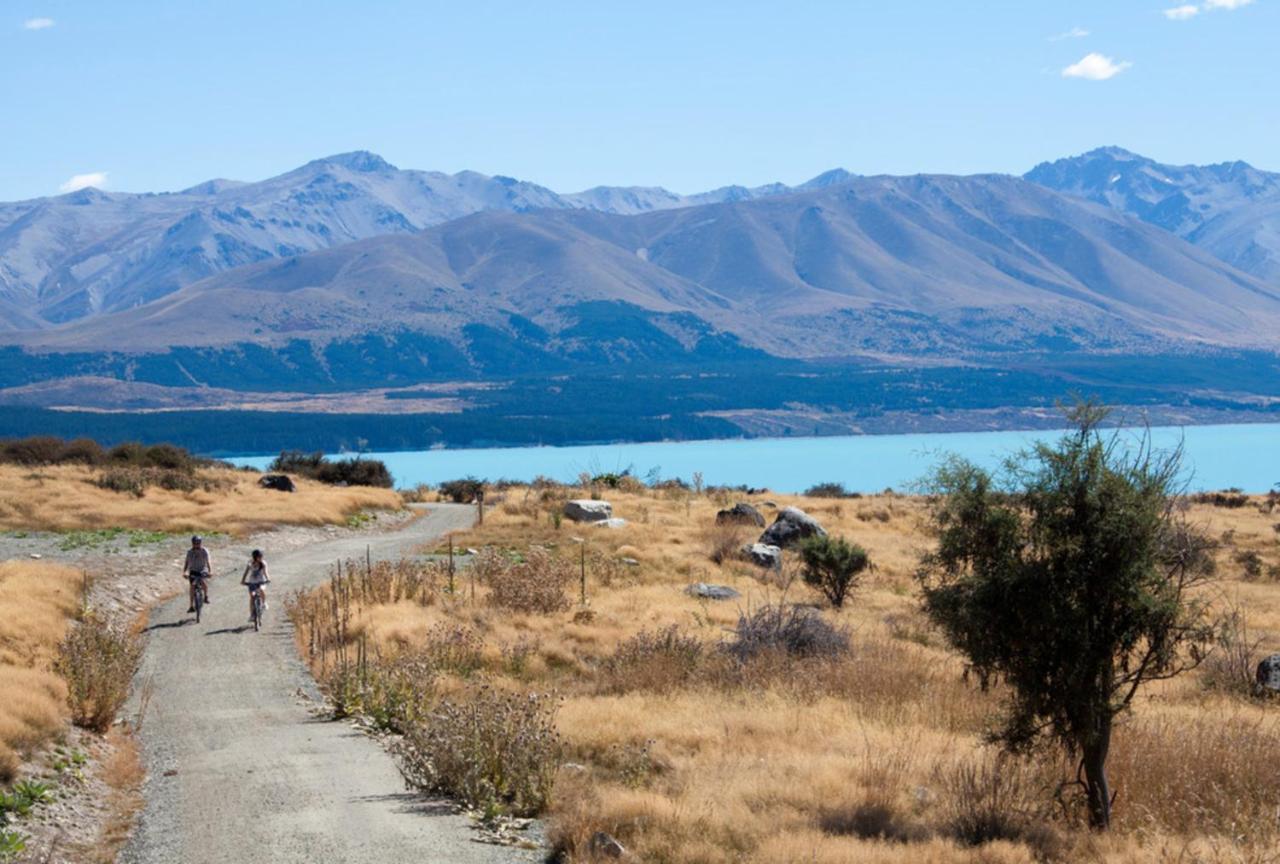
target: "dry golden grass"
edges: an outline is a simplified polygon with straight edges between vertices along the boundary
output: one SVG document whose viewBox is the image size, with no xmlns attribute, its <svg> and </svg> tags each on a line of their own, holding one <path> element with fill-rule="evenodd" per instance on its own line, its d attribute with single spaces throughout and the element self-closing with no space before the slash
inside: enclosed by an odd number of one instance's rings
<svg viewBox="0 0 1280 864">
<path fill-rule="evenodd" d="M 258 487 L 258 474 L 222 468 L 199 469 L 210 488 L 187 492 L 151 487 L 140 497 L 95 486 L 100 470 L 76 466 L 55 466 L 34 469 L 10 465 L 0 466 L 0 529 L 65 531 L 113 528 L 171 532 L 214 530 L 238 535 L 278 525 L 342 524 L 350 515 L 365 509 L 399 509 L 402 499 L 392 490 L 363 487 L 334 487 L 302 479 L 296 480 L 298 491 L 290 495 Z"/>
<path fill-rule="evenodd" d="M 86 859 L 97 864 L 113 864 L 127 841 L 143 805 L 142 788 L 145 772 L 135 738 L 124 732 L 114 730 L 107 735 L 112 753 L 103 766 L 102 778 L 108 787 L 107 812 L 97 843 L 87 852 Z"/>
<path fill-rule="evenodd" d="M 0 566 L 0 782 L 11 779 L 18 766 L 19 756 L 28 753 L 54 736 L 63 728 L 67 714 L 65 683 L 52 669 L 57 647 L 78 607 L 82 589 L 82 574 L 73 569 L 41 562 L 2 562 Z"/>
<path fill-rule="evenodd" d="M 724 554 L 728 539 L 712 527 L 716 510 L 732 499 L 645 491 L 603 492 L 629 524 L 616 530 L 556 522 L 549 515 L 561 493 L 546 502 L 519 488 L 487 514 L 484 526 L 456 537 L 454 545 L 522 549 L 532 543 L 550 547 L 577 564 L 586 539 L 588 608 L 544 615 L 512 614 L 490 606 L 482 583 L 474 600 L 464 571 L 456 598 L 357 607 L 349 632 L 383 653 L 423 644 L 441 622 L 465 623 L 484 639 L 485 673 L 504 686 L 555 689 L 565 697 L 557 721 L 572 760 L 586 768 L 562 771 L 551 813 L 553 838 L 576 861 L 591 861 L 588 840 L 598 830 L 615 835 L 642 860 L 688 864 L 743 862 L 913 862 L 1010 864 L 1040 860 L 1128 862 L 1273 862 L 1280 843 L 1280 761 L 1280 721 L 1274 705 L 1207 690 L 1199 672 L 1150 688 L 1118 729 L 1111 768 L 1117 792 L 1116 832 L 1091 838 L 1054 801 L 1054 790 L 1072 771 L 1047 755 L 1023 768 L 1028 784 L 1014 837 L 971 848 L 956 840 L 955 810 L 977 805 L 946 778 L 989 757 L 981 735 L 1003 696 L 965 684 L 961 660 L 947 648 L 920 612 L 913 575 L 919 555 L 928 547 L 925 501 L 892 495 L 840 500 L 771 496 L 777 508 L 793 503 L 868 550 L 875 566 L 843 610 L 822 615 L 853 632 L 851 654 L 835 660 L 725 663 L 715 648 L 743 611 L 778 599 L 817 604 L 822 598 L 793 577 L 789 563 L 781 576 L 769 575 Z M 1255 551 L 1266 566 L 1280 565 L 1280 512 L 1266 513 L 1258 499 L 1234 511 L 1196 504 L 1191 516 L 1216 536 L 1232 531 L 1218 552 L 1220 603 L 1236 602 L 1265 650 L 1280 650 L 1280 583 L 1240 580 L 1239 550 Z M 706 659 L 696 672 L 659 657 L 643 676 L 610 673 L 609 659 L 626 639 L 672 625 L 704 642 Z M 737 602 L 714 603 L 692 599 L 682 589 L 695 580 L 731 585 L 743 594 Z M 866 827 L 868 814 L 887 813 L 910 843 L 885 840 Z"/>
</svg>

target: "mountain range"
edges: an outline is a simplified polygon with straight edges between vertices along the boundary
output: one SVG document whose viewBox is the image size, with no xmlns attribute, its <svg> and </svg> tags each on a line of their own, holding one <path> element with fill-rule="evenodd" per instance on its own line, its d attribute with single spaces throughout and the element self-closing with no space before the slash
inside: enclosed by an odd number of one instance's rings
<svg viewBox="0 0 1280 864">
<path fill-rule="evenodd" d="M 630 213 L 760 197 L 788 190 L 780 184 L 753 189 L 729 187 L 686 197 L 658 188 L 602 187 L 564 196 L 536 184 L 466 171 L 455 174 L 398 169 L 370 152 L 354 152 L 316 160 L 283 175 L 252 184 L 216 179 L 173 194 L 126 194 L 90 188 L 51 198 L 0 204 L 0 328 L 19 330 L 43 327 L 140 306 L 208 276 L 267 259 L 287 258 L 369 237 L 410 233 L 480 211 L 523 212 L 538 209 L 585 209 L 613 213 Z M 843 171 L 825 174 L 801 188 L 837 182 Z"/>
<path fill-rule="evenodd" d="M 306 392 L 629 368 L 635 372 L 762 368 L 803 378 L 790 364 L 953 365 L 1000 368 L 1050 357 L 1172 357 L 1227 352 L 1238 370 L 1241 352 L 1280 353 L 1280 177 L 1238 162 L 1207 166 L 1165 166 L 1117 148 L 1041 164 L 1025 175 L 857 176 L 838 168 L 797 186 L 726 187 L 689 196 L 654 187 L 600 187 L 569 195 L 508 177 L 401 170 L 367 151 L 336 155 L 255 184 L 216 179 L 174 194 L 123 194 L 94 189 L 0 206 L 0 388 L 20 388 L 21 405 L 40 404 L 40 384 L 61 395 L 119 380 L 173 388 Z M 1141 363 L 1144 379 L 1178 365 Z"/>
</svg>

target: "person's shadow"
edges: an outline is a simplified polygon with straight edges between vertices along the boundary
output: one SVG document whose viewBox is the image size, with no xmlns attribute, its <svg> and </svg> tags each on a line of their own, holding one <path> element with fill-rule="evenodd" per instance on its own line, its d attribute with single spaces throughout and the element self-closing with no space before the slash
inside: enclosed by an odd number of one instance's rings
<svg viewBox="0 0 1280 864">
<path fill-rule="evenodd" d="M 204 634 L 206 636 L 233 634 L 238 634 L 246 632 L 252 628 L 252 624 L 247 624 L 234 627 L 222 628 L 209 631 Z"/>
<path fill-rule="evenodd" d="M 194 618 L 185 618 L 177 621 L 151 624 L 144 628 L 142 632 L 149 632 L 162 629 L 180 628 L 188 625 L 194 623 Z"/>
</svg>

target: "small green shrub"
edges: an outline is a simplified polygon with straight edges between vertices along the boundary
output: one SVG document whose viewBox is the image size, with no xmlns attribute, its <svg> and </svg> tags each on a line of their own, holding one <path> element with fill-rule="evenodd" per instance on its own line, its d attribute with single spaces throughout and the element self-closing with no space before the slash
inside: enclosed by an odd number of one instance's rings
<svg viewBox="0 0 1280 864">
<path fill-rule="evenodd" d="M 5 830 L 0 827 L 0 862 L 7 862 L 14 861 L 26 850 L 26 844 L 24 836 L 16 831 Z"/>
<path fill-rule="evenodd" d="M 823 482 L 809 487 L 803 494 L 808 497 L 849 499 L 850 498 L 862 498 L 861 493 L 851 492 L 841 482 Z"/>
<path fill-rule="evenodd" d="M 426 719 L 411 726 L 396 747 L 401 770 L 410 786 L 453 796 L 471 807 L 489 812 L 531 817 L 543 811 L 549 802 L 562 753 L 562 743 L 555 729 L 556 702 L 540 695 L 504 692 L 484 686 L 456 700 L 444 700 Z"/>
<path fill-rule="evenodd" d="M 460 504 L 473 503 L 482 495 L 486 485 L 485 481 L 470 476 L 464 478 L 442 482 L 439 486 L 439 491 L 442 496 L 452 502 Z"/>
<path fill-rule="evenodd" d="M 867 552 L 861 547 L 838 537 L 814 535 L 803 540 L 800 546 L 804 581 L 824 594 L 834 607 L 841 608 L 850 592 L 856 587 L 861 573 L 871 564 Z"/>
<path fill-rule="evenodd" d="M 56 669 L 66 680 L 73 723 L 100 733 L 108 731 L 128 696 L 133 678 L 141 662 L 146 641 L 132 628 L 89 613 L 74 624 L 60 646 Z"/>
<path fill-rule="evenodd" d="M 322 452 L 307 453 L 294 450 L 281 451 L 269 466 L 268 472 L 300 475 L 330 485 L 355 485 L 388 488 L 393 487 L 393 478 L 384 462 L 358 456 L 330 461 Z"/>
</svg>

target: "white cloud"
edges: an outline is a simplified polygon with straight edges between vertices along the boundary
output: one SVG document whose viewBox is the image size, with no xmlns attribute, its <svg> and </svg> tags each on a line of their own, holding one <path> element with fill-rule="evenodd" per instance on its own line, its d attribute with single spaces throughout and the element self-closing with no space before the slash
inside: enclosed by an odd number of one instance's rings
<svg viewBox="0 0 1280 864">
<path fill-rule="evenodd" d="M 107 183 L 107 172 L 91 172 L 83 174 L 74 175 L 59 187 L 61 192 L 68 193 L 91 187 L 104 188 Z"/>
<path fill-rule="evenodd" d="M 1086 55 L 1079 61 L 1063 69 L 1061 73 L 1063 77 L 1098 81 L 1107 80 L 1114 77 L 1132 66 L 1132 62 L 1124 61 L 1116 61 L 1111 58 L 1099 53 L 1094 52 Z"/>
<path fill-rule="evenodd" d="M 38 17 L 25 20 L 22 27 L 27 30 L 40 30 L 50 28 L 55 25 L 54 19 L 46 17 Z"/>
<path fill-rule="evenodd" d="M 1186 3 L 1162 10 L 1165 17 L 1171 20 L 1186 20 L 1197 16 L 1202 12 L 1210 12 L 1218 10 L 1231 11 L 1253 4 L 1254 0 L 1204 0 L 1203 4 Z"/>
<path fill-rule="evenodd" d="M 1056 35 L 1049 37 L 1049 41 L 1060 41 L 1077 38 L 1083 38 L 1090 35 L 1090 31 L 1084 28 L 1077 26 Z"/>
</svg>

